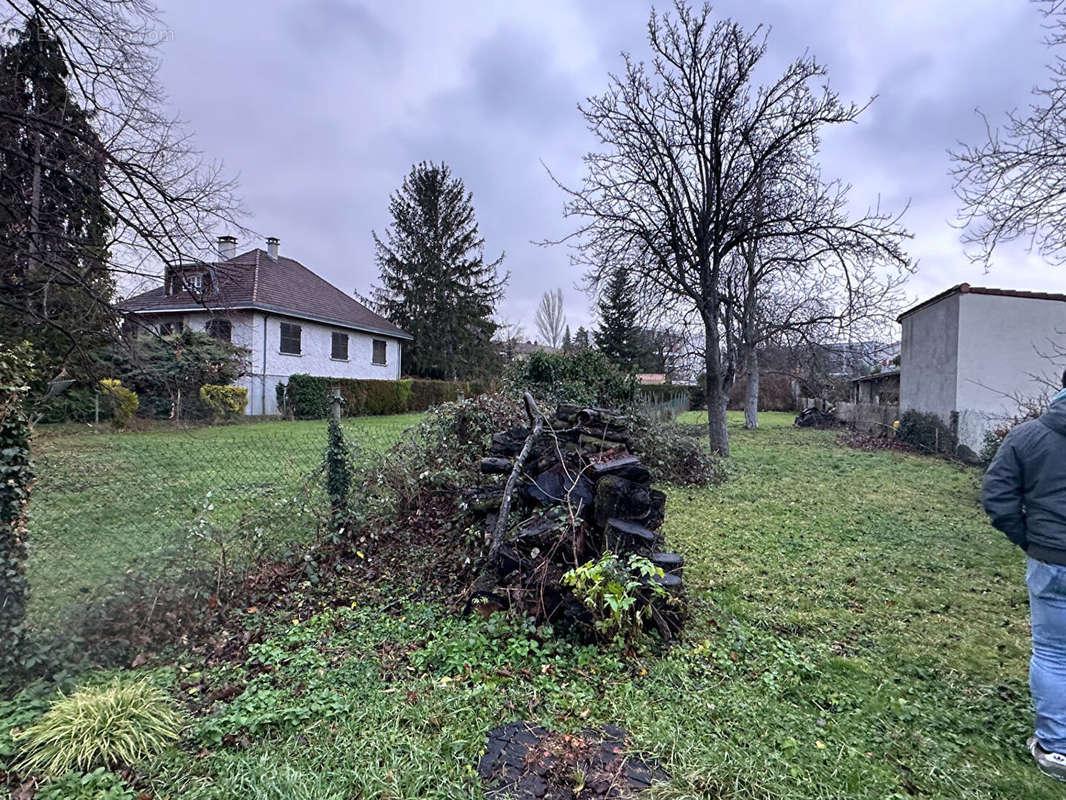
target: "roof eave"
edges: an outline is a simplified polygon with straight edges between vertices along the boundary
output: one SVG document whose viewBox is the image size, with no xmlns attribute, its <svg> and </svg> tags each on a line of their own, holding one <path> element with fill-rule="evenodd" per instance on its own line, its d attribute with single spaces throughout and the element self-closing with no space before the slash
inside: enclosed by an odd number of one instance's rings
<svg viewBox="0 0 1066 800">
<path fill-rule="evenodd" d="M 369 325 L 363 325 L 323 316 L 310 314 L 259 303 L 243 303 L 234 305 L 218 306 L 191 304 L 153 308 L 132 309 L 119 307 L 124 313 L 141 314 L 150 314 L 192 312 L 219 312 L 249 310 L 257 310 L 297 319 L 301 319 L 363 332 L 376 334 L 402 340 L 413 341 L 414 337 L 404 331 L 393 331 Z"/>
</svg>

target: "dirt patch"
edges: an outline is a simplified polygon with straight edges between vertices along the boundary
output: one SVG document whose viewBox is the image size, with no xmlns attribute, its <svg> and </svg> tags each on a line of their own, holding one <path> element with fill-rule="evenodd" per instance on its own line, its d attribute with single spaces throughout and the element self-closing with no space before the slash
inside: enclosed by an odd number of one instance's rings
<svg viewBox="0 0 1066 800">
<path fill-rule="evenodd" d="M 572 734 L 555 732 L 518 720 L 489 732 L 486 751 L 478 763 L 478 772 L 486 786 L 486 797 L 495 800 L 617 800 L 636 797 L 654 783 L 665 781 L 669 776 L 653 761 L 631 752 L 626 731 L 609 725 Z"/>
</svg>

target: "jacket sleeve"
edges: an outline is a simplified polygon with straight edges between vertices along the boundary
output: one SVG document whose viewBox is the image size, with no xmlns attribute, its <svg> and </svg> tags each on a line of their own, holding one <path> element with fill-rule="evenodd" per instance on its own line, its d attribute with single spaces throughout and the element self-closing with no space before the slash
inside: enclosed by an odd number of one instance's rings
<svg viewBox="0 0 1066 800">
<path fill-rule="evenodd" d="M 1015 544 L 1025 550 L 1028 546 L 1025 515 L 1023 504 L 1024 470 L 1016 448 L 1017 443 L 1013 435 L 1007 435 L 984 478 L 982 492 L 982 504 L 993 526 L 1002 532 Z"/>
</svg>

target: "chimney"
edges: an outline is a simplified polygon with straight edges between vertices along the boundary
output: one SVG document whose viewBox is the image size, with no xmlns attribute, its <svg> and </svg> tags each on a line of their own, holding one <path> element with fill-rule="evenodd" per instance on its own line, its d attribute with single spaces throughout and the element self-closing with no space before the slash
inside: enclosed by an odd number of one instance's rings
<svg viewBox="0 0 1066 800">
<path fill-rule="evenodd" d="M 221 261 L 225 261 L 234 258 L 236 254 L 236 250 L 237 240 L 235 236 L 230 235 L 218 236 L 217 243 L 218 255 Z"/>
<path fill-rule="evenodd" d="M 266 239 L 267 251 L 268 255 L 271 259 L 276 261 L 278 257 L 279 247 L 280 240 L 276 237 L 267 237 Z"/>
</svg>

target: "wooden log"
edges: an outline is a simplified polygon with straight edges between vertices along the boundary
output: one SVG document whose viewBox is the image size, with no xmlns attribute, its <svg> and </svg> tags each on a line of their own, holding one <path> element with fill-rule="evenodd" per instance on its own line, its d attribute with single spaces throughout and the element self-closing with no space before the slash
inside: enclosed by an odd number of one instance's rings
<svg viewBox="0 0 1066 800">
<path fill-rule="evenodd" d="M 606 525 L 606 538 L 607 548 L 618 553 L 631 552 L 638 549 L 645 549 L 656 542 L 656 533 L 633 521 L 615 518 L 609 518 Z"/>
<path fill-rule="evenodd" d="M 593 465 L 592 470 L 593 476 L 598 477 L 608 474 L 614 474 L 638 483 L 651 484 L 651 472 L 640 461 L 635 455 L 624 454 Z"/>
<path fill-rule="evenodd" d="M 645 486 L 614 475 L 608 475 L 597 481 L 594 508 L 595 521 L 601 528 L 606 526 L 608 521 L 613 518 L 642 522 L 648 518 L 652 508 L 649 489 Z"/>
<path fill-rule="evenodd" d="M 651 560 L 653 564 L 663 570 L 664 574 L 671 574 L 682 575 L 684 563 L 684 558 L 678 554 L 667 552 L 656 552 L 651 555 Z"/>
<path fill-rule="evenodd" d="M 482 474 L 509 474 L 512 468 L 512 462 L 506 458 L 494 457 L 486 457 L 481 459 L 479 467 Z"/>
</svg>

